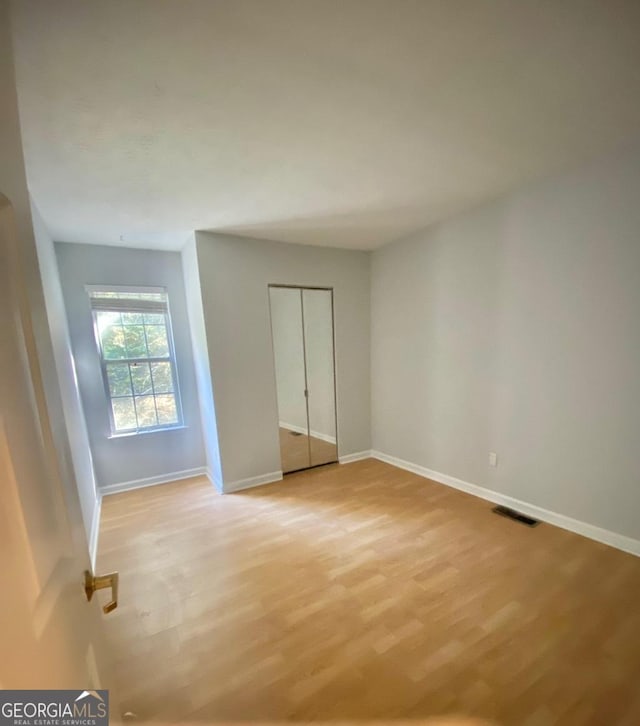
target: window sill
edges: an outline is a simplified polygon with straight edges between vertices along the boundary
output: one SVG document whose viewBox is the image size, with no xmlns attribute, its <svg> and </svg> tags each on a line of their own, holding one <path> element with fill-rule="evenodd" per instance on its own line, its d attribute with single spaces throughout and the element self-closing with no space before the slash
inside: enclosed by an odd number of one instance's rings
<svg viewBox="0 0 640 726">
<path fill-rule="evenodd" d="M 179 425 L 175 426 L 159 428 L 155 428 L 147 430 L 135 431 L 119 433 L 113 433 L 107 436 L 107 439 L 119 439 L 135 437 L 146 435 L 178 431 L 187 429 L 189 427 L 185 425 Z"/>
</svg>

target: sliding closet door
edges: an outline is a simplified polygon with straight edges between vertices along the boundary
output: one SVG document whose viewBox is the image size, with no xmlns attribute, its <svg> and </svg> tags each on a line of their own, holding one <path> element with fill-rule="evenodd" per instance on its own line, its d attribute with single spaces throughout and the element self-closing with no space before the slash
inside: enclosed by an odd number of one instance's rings
<svg viewBox="0 0 640 726">
<path fill-rule="evenodd" d="M 308 437 L 308 417 L 306 392 L 305 359 L 303 333 L 302 292 L 299 288 L 269 287 L 276 384 L 279 415 L 279 430 L 283 473 L 310 467 L 310 443 Z"/>
<path fill-rule="evenodd" d="M 310 436 L 309 442 L 311 466 L 337 461 L 334 350 L 333 315 L 332 291 L 324 289 L 302 289 L 306 373 L 308 396 L 308 409 Z"/>
<path fill-rule="evenodd" d="M 286 473 L 337 461 L 338 457 L 337 446 L 333 318 L 333 290 L 293 287 L 269 286 L 269 293 L 279 419 L 279 429 L 282 470 Z"/>
</svg>

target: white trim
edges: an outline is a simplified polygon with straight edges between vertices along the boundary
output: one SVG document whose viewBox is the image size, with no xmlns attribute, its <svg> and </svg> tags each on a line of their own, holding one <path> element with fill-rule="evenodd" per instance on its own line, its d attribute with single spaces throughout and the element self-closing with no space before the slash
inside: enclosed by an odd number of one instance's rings
<svg viewBox="0 0 640 726">
<path fill-rule="evenodd" d="M 100 284 L 87 284 L 84 286 L 86 293 L 97 292 L 131 293 L 135 294 L 140 293 L 165 294 L 167 293 L 167 288 L 163 286 L 135 285 L 122 285 Z"/>
<path fill-rule="evenodd" d="M 374 450 L 371 450 L 371 456 L 379 460 L 397 467 L 497 504 L 502 504 L 517 510 L 527 515 L 564 529 L 635 555 L 640 557 L 640 541 L 569 517 L 514 498 L 509 496 L 453 477 Z"/>
<path fill-rule="evenodd" d="M 215 476 L 209 467 L 206 467 L 205 474 L 211 485 L 221 494 L 223 493 L 222 485 Z"/>
<path fill-rule="evenodd" d="M 366 459 L 372 457 L 372 453 L 370 449 L 365 451 L 357 452 L 343 456 L 339 456 L 339 464 L 346 464 Z"/>
<path fill-rule="evenodd" d="M 306 436 L 307 434 L 307 428 L 279 421 L 279 427 L 302 434 Z M 309 434 L 313 437 L 329 443 L 336 445 L 336 438 L 319 432 L 311 429 Z"/>
<path fill-rule="evenodd" d="M 273 472 L 244 479 L 235 482 L 225 483 L 223 486 L 223 493 L 227 494 L 254 487 L 282 480 L 284 472 L 280 471 Z"/>
<path fill-rule="evenodd" d="M 108 495 L 133 490 L 140 488 L 162 484 L 198 476 L 206 475 L 207 471 L 205 467 L 196 468 L 129 481 L 120 483 L 112 484 L 100 487 L 100 493 L 103 495 Z"/>
<path fill-rule="evenodd" d="M 189 427 L 183 424 L 177 425 L 169 425 L 160 427 L 148 428 L 136 430 L 131 430 L 120 433 L 113 433 L 106 436 L 110 440 L 115 439 L 130 438 L 136 436 L 144 436 L 164 432 L 173 432 L 173 431 L 186 429 Z"/>
<path fill-rule="evenodd" d="M 98 544 L 101 512 L 102 500 L 102 494 L 98 492 L 96 495 L 96 499 L 93 514 L 88 545 L 91 565 L 93 571 L 95 571 L 96 561 L 98 549 Z"/>
</svg>

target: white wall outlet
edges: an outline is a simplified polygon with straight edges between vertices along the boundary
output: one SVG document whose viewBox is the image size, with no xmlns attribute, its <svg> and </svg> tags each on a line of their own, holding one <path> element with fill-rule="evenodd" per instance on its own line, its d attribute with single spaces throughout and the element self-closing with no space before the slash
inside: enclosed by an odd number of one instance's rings
<svg viewBox="0 0 640 726">
<path fill-rule="evenodd" d="M 493 467 L 497 467 L 497 453 L 495 452 L 489 452 L 489 465 Z"/>
</svg>

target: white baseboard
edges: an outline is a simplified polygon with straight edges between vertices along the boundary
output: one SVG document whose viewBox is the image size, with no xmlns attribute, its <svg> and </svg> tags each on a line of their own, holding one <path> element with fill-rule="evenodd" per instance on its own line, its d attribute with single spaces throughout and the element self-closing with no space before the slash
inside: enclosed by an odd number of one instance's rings
<svg viewBox="0 0 640 726">
<path fill-rule="evenodd" d="M 283 478 L 283 471 L 278 471 L 260 475 L 224 484 L 223 491 L 226 494 L 231 493 L 282 480 Z"/>
<path fill-rule="evenodd" d="M 231 493 L 283 480 L 283 471 L 277 471 L 229 483 L 224 485 L 223 490 L 225 494 Z M 341 464 L 350 463 L 364 459 L 371 458 L 371 451 L 363 451 L 340 457 L 338 462 Z M 217 486 L 212 478 L 208 478 Z"/>
<path fill-rule="evenodd" d="M 149 477 L 120 483 L 112 484 L 100 487 L 100 492 L 103 496 L 132 490 L 145 487 L 168 483 L 175 481 L 198 476 L 207 475 L 207 471 L 205 467 L 196 468 Z"/>
<path fill-rule="evenodd" d="M 279 422 L 279 427 L 307 436 L 307 428 L 283 422 Z M 336 444 L 336 438 L 311 429 L 310 432 L 311 437 L 316 438 L 331 444 Z"/>
<path fill-rule="evenodd" d="M 96 494 L 96 501 L 93 514 L 88 546 L 92 570 L 95 571 L 96 561 L 98 549 L 98 544 L 101 512 L 102 500 L 102 495 L 99 493 Z"/>
<path fill-rule="evenodd" d="M 373 450 L 371 456 L 389 464 L 494 503 L 505 505 L 529 516 L 635 555 L 640 557 L 640 541 L 572 518 L 517 499 L 509 496 L 412 463 L 377 451 Z"/>
<path fill-rule="evenodd" d="M 339 464 L 346 464 L 366 459 L 372 457 L 372 452 L 369 450 L 365 451 L 357 452 L 349 454 L 343 456 L 339 456 Z"/>
</svg>

